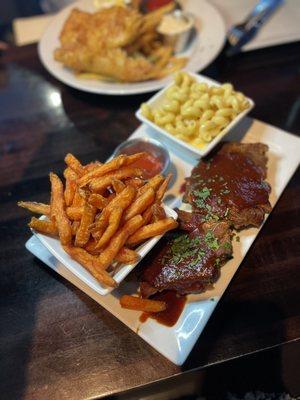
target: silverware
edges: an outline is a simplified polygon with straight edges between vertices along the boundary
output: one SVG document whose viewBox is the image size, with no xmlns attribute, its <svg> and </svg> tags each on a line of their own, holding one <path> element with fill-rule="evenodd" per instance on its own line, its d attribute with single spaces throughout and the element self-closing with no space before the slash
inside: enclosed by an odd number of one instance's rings
<svg viewBox="0 0 300 400">
<path fill-rule="evenodd" d="M 227 51 L 225 55 L 229 56 L 233 55 L 239 52 L 241 48 L 253 38 L 261 27 L 285 0 L 260 0 L 256 5 L 250 14 L 243 23 L 237 25 L 232 27 L 229 31 L 227 35 L 228 41 L 231 46 Z"/>
</svg>

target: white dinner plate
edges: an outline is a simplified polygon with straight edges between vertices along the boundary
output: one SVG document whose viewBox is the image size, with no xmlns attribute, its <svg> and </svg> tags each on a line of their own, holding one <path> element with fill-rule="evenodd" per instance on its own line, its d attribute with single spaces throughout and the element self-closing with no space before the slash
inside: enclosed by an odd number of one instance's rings
<svg viewBox="0 0 300 400">
<path fill-rule="evenodd" d="M 161 88 L 171 81 L 171 77 L 167 77 L 163 79 L 143 82 L 131 83 L 106 82 L 98 80 L 82 79 L 75 76 L 73 72 L 65 67 L 60 63 L 54 60 L 53 53 L 56 48 L 60 45 L 59 40 L 59 36 L 64 23 L 69 15 L 71 10 L 76 7 L 82 10 L 91 12 L 95 11 L 93 0 L 80 0 L 65 8 L 56 15 L 46 30 L 39 43 L 38 50 L 40 59 L 47 70 L 60 81 L 74 88 L 88 92 L 112 95 L 127 95 L 150 92 Z M 186 66 L 187 70 L 193 72 L 199 71 L 203 69 L 215 59 L 223 47 L 226 35 L 225 25 L 222 17 L 216 8 L 204 0 L 185 0 L 181 2 L 184 9 L 194 14 L 196 19 L 197 35 L 183 55 L 189 56 L 189 61 Z"/>
<path fill-rule="evenodd" d="M 207 322 L 250 247 L 259 233 L 259 229 L 253 228 L 239 232 L 240 242 L 233 241 L 233 258 L 222 267 L 220 277 L 212 289 L 198 295 L 190 295 L 179 319 L 173 327 L 167 327 L 149 318 L 145 323 L 139 323 L 140 312 L 123 309 L 119 303 L 119 299 L 122 294 L 134 294 L 137 290 L 137 284 L 129 279 L 125 279 L 118 289 L 105 296 L 101 296 L 82 281 L 60 262 L 43 246 L 39 240 L 33 237 L 26 243 L 26 248 L 53 269 L 91 297 L 167 358 L 177 365 L 183 364 L 203 330 Z M 300 162 L 300 139 L 277 128 L 246 117 L 230 133 L 225 139 L 229 141 L 239 141 L 251 143 L 260 142 L 269 145 L 268 158 L 268 170 L 267 179 L 273 188 L 269 198 L 273 208 Z M 180 189 L 185 177 L 189 175 L 193 166 L 197 163 L 197 159 L 192 157 L 183 148 L 169 145 L 171 160 L 171 169 L 174 175 L 174 182 L 168 193 L 167 203 L 172 206 L 179 205 L 181 197 Z M 157 138 L 157 132 L 145 125 L 141 125 L 130 137 L 147 137 Z"/>
</svg>

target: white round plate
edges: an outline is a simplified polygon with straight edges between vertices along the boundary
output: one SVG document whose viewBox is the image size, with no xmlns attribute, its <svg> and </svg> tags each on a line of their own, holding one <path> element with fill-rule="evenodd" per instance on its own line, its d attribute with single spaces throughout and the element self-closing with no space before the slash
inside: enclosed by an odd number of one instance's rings
<svg viewBox="0 0 300 400">
<path fill-rule="evenodd" d="M 150 92 L 160 89 L 169 83 L 172 78 L 171 76 L 158 80 L 130 83 L 105 82 L 100 80 L 81 79 L 75 76 L 73 72 L 65 67 L 60 63 L 54 60 L 53 54 L 55 49 L 60 46 L 59 36 L 65 21 L 69 15 L 71 10 L 76 7 L 82 10 L 90 12 L 96 11 L 92 0 L 80 0 L 66 7 L 57 14 L 46 30 L 39 43 L 38 50 L 41 61 L 47 70 L 60 81 L 72 87 L 80 90 L 99 94 L 118 95 L 129 95 Z M 222 49 L 226 35 L 225 25 L 222 17 L 218 11 L 210 4 L 204 0 L 188 0 L 180 2 L 184 9 L 194 14 L 196 19 L 197 36 L 184 54 L 189 57 L 189 61 L 184 69 L 193 72 L 200 71 L 213 61 Z"/>
</svg>

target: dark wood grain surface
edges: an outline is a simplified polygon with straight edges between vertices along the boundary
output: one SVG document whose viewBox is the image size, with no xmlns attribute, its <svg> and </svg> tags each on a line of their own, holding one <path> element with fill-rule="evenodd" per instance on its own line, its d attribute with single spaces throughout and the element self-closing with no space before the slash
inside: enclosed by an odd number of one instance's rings
<svg viewBox="0 0 300 400">
<path fill-rule="evenodd" d="M 1 197 L 0 220 L 0 247 L 1 267 L 0 290 L 0 399 L 84 399 L 105 396 L 187 372 L 276 346 L 296 343 L 300 335 L 299 310 L 300 240 L 300 172 L 295 174 L 237 273 L 188 359 L 181 368 L 172 364 L 91 299 L 49 269 L 25 250 L 24 243 L 30 236 L 27 211 L 15 207 L 18 199 L 48 201 L 49 186 L 47 174 L 51 170 L 61 172 L 63 168 L 63 156 L 70 151 L 84 162 L 96 159 L 105 160 L 119 143 L 128 137 L 139 124 L 133 115 L 139 104 L 150 96 L 112 97 L 87 94 L 68 88 L 49 75 L 38 60 L 36 45 L 11 49 L 0 58 L 0 175 Z M 203 73 L 221 81 L 230 81 L 257 102 L 251 116 L 300 135 L 300 43 L 242 54 L 228 61 L 222 55 Z"/>
</svg>

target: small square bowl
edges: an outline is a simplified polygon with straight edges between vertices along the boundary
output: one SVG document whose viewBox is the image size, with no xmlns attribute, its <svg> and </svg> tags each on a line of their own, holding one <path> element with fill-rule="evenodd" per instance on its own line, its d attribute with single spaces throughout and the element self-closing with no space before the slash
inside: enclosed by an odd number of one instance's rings
<svg viewBox="0 0 300 400">
<path fill-rule="evenodd" d="M 99 282 L 82 266 L 65 252 L 61 245 L 60 241 L 56 238 L 50 237 L 32 230 L 33 233 L 50 252 L 57 259 L 75 275 L 92 289 L 101 295 L 106 295 L 111 292 L 114 288 L 106 287 Z M 157 243 L 163 235 L 159 235 L 151 238 L 139 246 L 136 250 L 139 256 L 138 262 L 131 264 L 120 264 L 112 275 L 115 280 L 119 285 L 134 268 L 148 253 Z M 167 217 L 171 217 L 177 220 L 177 213 L 166 205 L 164 205 L 165 212 Z M 42 215 L 41 219 L 46 219 L 46 217 Z"/>
<path fill-rule="evenodd" d="M 136 117 L 141 121 L 156 130 L 162 138 L 164 137 L 174 144 L 183 148 L 187 150 L 195 156 L 199 158 L 207 155 L 224 137 L 233 127 L 237 125 L 239 121 L 243 118 L 251 111 L 255 104 L 251 98 L 245 97 L 249 102 L 249 107 L 236 116 L 215 138 L 202 149 L 200 149 L 182 140 L 177 138 L 171 134 L 163 128 L 152 122 L 142 115 L 141 108 L 136 113 Z M 171 82 L 170 84 L 161 90 L 146 102 L 150 107 L 158 108 L 161 104 L 165 96 L 167 89 L 175 83 Z M 220 83 L 211 79 L 201 75 L 188 72 L 188 74 L 194 78 L 197 82 L 201 83 L 205 83 L 211 86 L 221 86 Z"/>
</svg>

